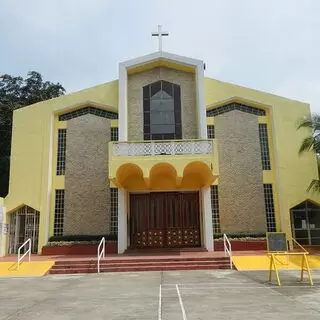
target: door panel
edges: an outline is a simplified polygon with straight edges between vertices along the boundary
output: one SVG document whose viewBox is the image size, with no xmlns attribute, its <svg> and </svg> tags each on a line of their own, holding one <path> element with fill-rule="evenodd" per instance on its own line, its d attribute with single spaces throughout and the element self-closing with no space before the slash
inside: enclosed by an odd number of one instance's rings
<svg viewBox="0 0 320 320">
<path fill-rule="evenodd" d="M 198 192 L 185 192 L 187 193 L 169 192 L 167 193 L 161 192 L 156 193 L 140 194 L 130 194 L 130 212 L 131 214 L 130 225 L 131 247 L 137 248 L 150 247 L 187 247 L 200 246 L 200 228 L 199 205 L 199 196 Z"/>
</svg>

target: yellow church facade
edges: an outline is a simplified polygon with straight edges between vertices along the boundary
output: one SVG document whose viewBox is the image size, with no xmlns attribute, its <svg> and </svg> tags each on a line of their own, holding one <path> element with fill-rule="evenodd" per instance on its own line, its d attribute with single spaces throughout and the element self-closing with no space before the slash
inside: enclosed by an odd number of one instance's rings
<svg viewBox="0 0 320 320">
<path fill-rule="evenodd" d="M 7 226 L 1 237 L 1 255 L 16 253 L 19 246 L 31 237 L 33 252 L 40 252 L 51 236 L 82 235 L 118 235 L 118 254 L 132 248 L 164 248 L 199 247 L 210 251 L 214 250 L 213 234 L 218 233 L 262 233 L 268 231 L 284 231 L 298 239 L 303 244 L 320 244 L 319 195 L 305 191 L 311 180 L 317 178 L 317 162 L 313 153 L 298 156 L 299 145 L 308 132 L 296 129 L 300 119 L 310 116 L 310 108 L 308 104 L 205 77 L 203 61 L 160 51 L 155 53 L 120 63 L 118 80 L 22 108 L 14 111 L 9 195 L 0 202 L 3 225 Z"/>
</svg>

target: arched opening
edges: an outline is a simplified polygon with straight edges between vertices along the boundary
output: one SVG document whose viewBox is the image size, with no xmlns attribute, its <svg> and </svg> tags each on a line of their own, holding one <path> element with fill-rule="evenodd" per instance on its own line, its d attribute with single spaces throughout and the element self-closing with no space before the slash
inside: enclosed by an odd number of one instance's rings
<svg viewBox="0 0 320 320">
<path fill-rule="evenodd" d="M 39 224 L 40 216 L 40 212 L 28 206 L 25 205 L 13 211 L 10 215 L 9 234 L 9 240 L 8 253 L 13 254 L 18 253 L 18 249 L 27 239 L 31 239 L 31 253 L 38 253 Z"/>
<path fill-rule="evenodd" d="M 156 165 L 150 170 L 150 189 L 153 190 L 175 190 L 176 188 L 176 181 L 177 173 L 174 167 L 171 165 L 167 163 L 160 163 Z"/>
<path fill-rule="evenodd" d="M 199 189 L 203 187 L 210 186 L 214 180 L 214 177 L 210 169 L 207 164 L 204 163 L 199 161 L 197 161 L 189 164 L 184 168 L 183 177 L 180 188 L 186 190 L 194 190 Z"/>
<path fill-rule="evenodd" d="M 117 170 L 116 177 L 118 185 L 123 188 L 130 190 L 128 191 L 133 191 L 146 190 L 147 186 L 145 181 L 143 177 L 143 173 L 140 167 L 136 165 L 131 163 L 128 163 L 123 165 Z"/>
<path fill-rule="evenodd" d="M 294 237 L 300 244 L 305 245 L 320 245 L 320 206 L 317 204 L 308 200 L 307 200 L 294 207 L 290 210 L 291 212 L 292 232 Z"/>
<path fill-rule="evenodd" d="M 144 128 L 144 140 L 163 140 L 180 139 L 182 138 L 181 115 L 181 109 L 180 86 L 176 84 L 161 80 L 146 86 L 143 89 Z"/>
</svg>

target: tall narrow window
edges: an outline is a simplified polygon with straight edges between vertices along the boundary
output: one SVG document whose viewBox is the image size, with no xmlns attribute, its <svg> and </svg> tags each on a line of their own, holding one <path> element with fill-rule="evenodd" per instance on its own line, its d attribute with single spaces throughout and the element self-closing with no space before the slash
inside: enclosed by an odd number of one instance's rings
<svg viewBox="0 0 320 320">
<path fill-rule="evenodd" d="M 64 200 L 65 190 L 63 189 L 56 189 L 55 192 L 55 207 L 54 226 L 54 236 L 61 236 L 63 235 L 64 215 Z"/>
<path fill-rule="evenodd" d="M 58 139 L 57 158 L 57 169 L 56 174 L 59 175 L 64 175 L 65 173 L 65 168 L 66 148 L 66 129 L 58 129 Z"/>
<path fill-rule="evenodd" d="M 118 141 L 118 128 L 116 127 L 111 127 L 111 141 Z"/>
<path fill-rule="evenodd" d="M 272 184 L 264 184 L 264 189 L 265 207 L 266 215 L 267 227 L 267 231 L 270 232 L 275 232 L 276 230 L 275 213 L 273 195 L 273 189 Z"/>
<path fill-rule="evenodd" d="M 221 231 L 220 225 L 219 208 L 218 188 L 218 186 L 217 185 L 213 185 L 210 187 L 211 195 L 211 200 L 212 218 L 212 224 L 213 232 L 216 233 L 220 233 Z"/>
<path fill-rule="evenodd" d="M 270 156 L 269 152 L 268 135 L 267 128 L 267 124 L 259 124 L 259 134 L 260 140 L 261 154 L 262 164 L 263 170 L 271 170 Z"/>
<path fill-rule="evenodd" d="M 110 188 L 111 206 L 111 225 L 110 230 L 111 234 L 117 234 L 118 232 L 118 189 L 116 188 Z"/>
<path fill-rule="evenodd" d="M 143 88 L 144 125 L 144 140 L 151 140 L 182 139 L 181 116 L 180 86 L 164 81 L 159 81 Z"/>
<path fill-rule="evenodd" d="M 214 139 L 215 137 L 214 125 L 207 125 L 207 135 L 208 139 Z"/>
</svg>

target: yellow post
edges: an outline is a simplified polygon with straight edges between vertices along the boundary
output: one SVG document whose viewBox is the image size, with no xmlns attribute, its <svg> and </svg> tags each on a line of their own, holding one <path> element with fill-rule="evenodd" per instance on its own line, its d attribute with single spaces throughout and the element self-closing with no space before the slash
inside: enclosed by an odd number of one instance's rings
<svg viewBox="0 0 320 320">
<path fill-rule="evenodd" d="M 271 281 L 272 277 L 272 271 L 273 271 L 276 273 L 276 277 L 278 285 L 279 286 L 281 286 L 281 284 L 279 276 L 278 270 L 276 266 L 274 254 L 271 254 L 270 266 L 269 273 L 269 281 Z M 273 270 L 272 270 L 272 266 L 274 266 L 274 270 Z"/>
<path fill-rule="evenodd" d="M 272 277 L 272 262 L 273 256 L 272 254 L 270 258 L 269 273 L 269 281 L 271 281 Z"/>
<path fill-rule="evenodd" d="M 310 284 L 313 286 L 314 285 L 311 273 L 309 266 L 308 259 L 307 261 L 307 256 L 308 255 L 304 254 L 304 257 L 307 270 L 309 278 Z"/>
</svg>

